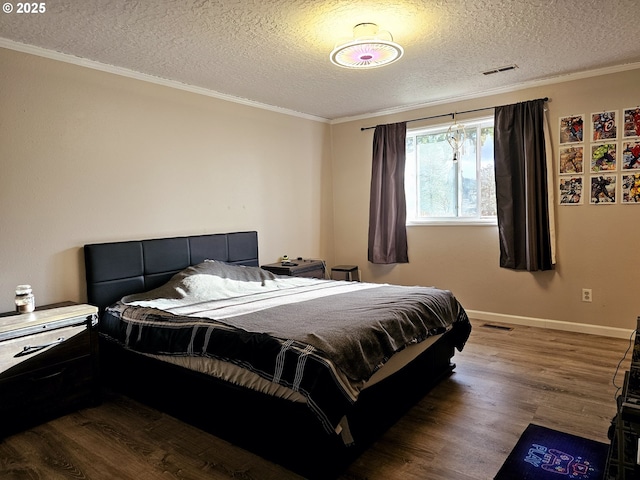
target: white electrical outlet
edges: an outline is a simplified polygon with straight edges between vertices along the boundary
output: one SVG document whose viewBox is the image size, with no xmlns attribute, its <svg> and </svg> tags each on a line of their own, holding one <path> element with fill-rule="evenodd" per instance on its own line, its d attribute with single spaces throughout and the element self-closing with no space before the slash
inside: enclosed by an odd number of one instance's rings
<svg viewBox="0 0 640 480">
<path fill-rule="evenodd" d="M 592 289 L 584 288 L 582 290 L 582 301 L 585 302 L 592 302 Z"/>
</svg>

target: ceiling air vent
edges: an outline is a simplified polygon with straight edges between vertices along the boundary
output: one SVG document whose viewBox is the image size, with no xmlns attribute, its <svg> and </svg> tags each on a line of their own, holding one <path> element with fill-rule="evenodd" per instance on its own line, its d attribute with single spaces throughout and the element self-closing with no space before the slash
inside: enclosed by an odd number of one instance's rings
<svg viewBox="0 0 640 480">
<path fill-rule="evenodd" d="M 484 76 L 485 75 L 489 75 L 493 74 L 507 71 L 515 69 L 519 67 L 515 64 L 511 64 L 513 65 L 509 65 L 501 67 L 482 72 Z"/>
</svg>

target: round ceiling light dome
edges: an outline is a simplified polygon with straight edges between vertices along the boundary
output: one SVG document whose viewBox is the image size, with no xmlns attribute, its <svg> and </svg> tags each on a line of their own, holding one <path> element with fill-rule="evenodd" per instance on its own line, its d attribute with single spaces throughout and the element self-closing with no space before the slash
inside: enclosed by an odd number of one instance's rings
<svg viewBox="0 0 640 480">
<path fill-rule="evenodd" d="M 404 52 L 403 48 L 398 44 L 394 42 L 390 33 L 386 31 L 378 31 L 378 25 L 371 23 L 362 23 L 354 26 L 354 39 L 337 45 L 331 53 L 330 58 L 333 64 L 343 67 L 360 69 L 377 67 L 390 64 L 401 58 Z"/>
</svg>

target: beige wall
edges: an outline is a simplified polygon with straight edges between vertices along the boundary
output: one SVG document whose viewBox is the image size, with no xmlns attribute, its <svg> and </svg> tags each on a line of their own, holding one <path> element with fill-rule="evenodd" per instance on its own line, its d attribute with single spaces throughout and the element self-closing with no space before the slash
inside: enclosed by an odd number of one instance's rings
<svg viewBox="0 0 640 480">
<path fill-rule="evenodd" d="M 84 267 L 81 248 L 85 243 L 242 230 L 258 230 L 261 262 L 269 263 L 283 255 L 331 258 L 332 218 L 331 192 L 330 125 L 226 101 L 0 48 L 0 311 L 12 310 L 15 285 L 22 283 L 32 283 L 38 304 L 68 300 L 85 302 Z"/>
<path fill-rule="evenodd" d="M 366 281 L 432 285 L 453 290 L 469 311 L 632 329 L 640 309 L 636 293 L 640 254 L 635 244 L 640 235 L 640 206 L 621 205 L 557 207 L 558 266 L 554 272 L 530 273 L 500 269 L 496 227 L 408 227 L 410 264 L 378 267 L 367 263 L 368 208 L 372 130 L 361 132 L 360 127 L 547 96 L 556 157 L 558 116 L 629 107 L 640 103 L 640 69 L 369 119 L 331 125 L 225 101 L 0 48 L 0 311 L 12 310 L 15 284 L 32 283 L 38 303 L 86 300 L 81 246 L 93 242 L 254 229 L 259 231 L 261 262 L 268 263 L 285 254 L 325 258 L 330 263 L 358 263 Z M 593 288 L 593 304 L 580 301 L 581 287 Z"/>
<path fill-rule="evenodd" d="M 499 250 L 496 226 L 465 227 L 461 226 L 408 226 L 409 264 L 389 266 L 367 264 L 368 203 L 373 130 L 360 131 L 361 127 L 528 100 L 549 96 L 548 111 L 555 158 L 558 151 L 558 124 L 560 116 L 598 112 L 604 109 L 620 111 L 640 104 L 640 69 L 618 73 L 550 85 L 370 119 L 332 125 L 333 146 L 336 262 L 358 264 L 366 281 L 431 285 L 452 290 L 467 309 L 503 315 L 628 329 L 634 328 L 640 311 L 637 274 L 640 263 L 640 250 L 637 245 L 640 234 L 640 205 L 589 205 L 588 200 L 581 206 L 556 206 L 557 264 L 555 271 L 535 273 L 517 272 L 499 268 Z M 581 302 L 582 287 L 593 289 L 593 303 Z M 488 112 L 456 117 L 461 120 Z M 441 119 L 423 123 L 443 123 Z M 410 123 L 411 128 L 421 123 Z"/>
</svg>

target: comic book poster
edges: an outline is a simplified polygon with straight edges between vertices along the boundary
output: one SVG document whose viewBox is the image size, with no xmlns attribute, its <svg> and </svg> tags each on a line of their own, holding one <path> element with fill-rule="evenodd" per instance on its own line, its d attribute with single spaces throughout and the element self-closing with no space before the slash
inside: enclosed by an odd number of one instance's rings
<svg viewBox="0 0 640 480">
<path fill-rule="evenodd" d="M 606 143 L 604 144 L 592 144 L 591 149 L 590 172 L 594 173 L 615 171 L 617 167 L 616 159 L 617 157 L 617 145 L 614 143 Z"/>
<path fill-rule="evenodd" d="M 622 170 L 640 170 L 640 140 L 633 142 L 622 142 Z"/>
<path fill-rule="evenodd" d="M 559 124 L 559 144 L 576 143 L 582 143 L 584 140 L 584 114 L 578 115 L 571 115 L 563 117 L 560 117 Z"/>
<path fill-rule="evenodd" d="M 640 171 L 639 173 L 629 174 L 623 174 L 621 180 L 621 203 L 626 204 L 640 204 Z"/>
<path fill-rule="evenodd" d="M 617 111 L 604 111 L 606 112 L 592 113 L 591 115 L 592 137 L 592 141 L 596 142 L 599 141 L 617 139 L 617 124 L 616 126 Z"/>
<path fill-rule="evenodd" d="M 616 175 L 592 175 L 590 181 L 590 204 L 613 204 L 616 200 Z"/>
<path fill-rule="evenodd" d="M 559 178 L 559 193 L 560 205 L 578 205 L 583 204 L 583 180 L 582 176 L 563 176 Z"/>
<path fill-rule="evenodd" d="M 640 106 L 629 108 L 623 109 L 623 115 L 624 127 L 623 136 L 624 138 L 633 137 L 640 137 Z"/>
<path fill-rule="evenodd" d="M 584 172 L 583 161 L 583 155 L 584 147 L 581 145 L 569 145 L 565 146 L 561 146 L 559 153 L 559 174 L 575 174 Z"/>
</svg>

